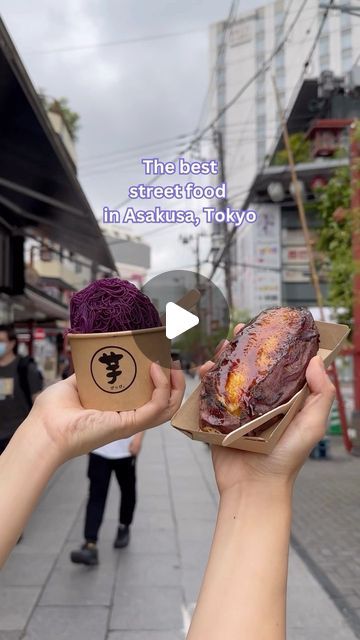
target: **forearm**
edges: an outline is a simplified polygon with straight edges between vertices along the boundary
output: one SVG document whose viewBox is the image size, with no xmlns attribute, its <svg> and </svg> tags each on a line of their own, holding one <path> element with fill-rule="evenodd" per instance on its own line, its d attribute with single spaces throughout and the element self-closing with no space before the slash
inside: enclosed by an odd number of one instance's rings
<svg viewBox="0 0 360 640">
<path fill-rule="evenodd" d="M 229 640 L 279 640 L 285 639 L 285 608 L 289 542 L 291 518 L 291 488 L 283 486 L 252 487 L 240 492 L 237 488 L 228 490 L 221 498 L 217 523 L 209 560 L 196 609 L 188 636 L 188 640 L 218 640 L 222 638 Z"/>
<path fill-rule="evenodd" d="M 0 567 L 2 566 L 21 533 L 42 492 L 61 461 L 53 443 L 48 438 L 45 431 L 39 424 L 34 424 L 34 420 L 30 415 L 18 429 L 0 458 Z"/>
</svg>

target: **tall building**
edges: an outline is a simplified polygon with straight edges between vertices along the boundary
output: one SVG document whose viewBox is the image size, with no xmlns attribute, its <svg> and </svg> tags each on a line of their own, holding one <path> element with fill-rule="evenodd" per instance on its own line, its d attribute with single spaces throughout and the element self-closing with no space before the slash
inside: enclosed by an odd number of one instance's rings
<svg viewBox="0 0 360 640">
<path fill-rule="evenodd" d="M 262 7 L 244 13 L 228 26 L 224 21 L 212 25 L 210 35 L 210 63 L 211 75 L 215 69 L 215 85 L 210 108 L 210 118 L 214 117 L 230 101 L 256 72 L 260 70 L 280 43 L 286 38 L 285 44 L 275 56 L 269 70 L 259 74 L 256 80 L 218 120 L 217 127 L 222 134 L 229 205 L 240 209 L 245 201 L 251 183 L 273 149 L 279 133 L 280 122 L 272 78 L 275 77 L 282 106 L 290 109 L 304 78 L 316 78 L 325 70 L 332 70 L 337 77 L 346 74 L 360 57 L 360 17 L 335 9 L 329 11 L 309 66 L 304 74 L 304 63 L 313 47 L 319 27 L 323 19 L 324 11 L 319 4 L 327 4 L 320 0 L 308 0 L 299 15 L 301 0 L 277 0 Z M 243 277 L 243 267 L 234 269 L 233 306 L 244 307 L 237 284 Z M 256 235 L 256 226 L 237 232 L 237 245 L 234 252 L 237 263 L 245 262 L 240 252 L 241 237 L 244 233 Z M 249 237 L 246 250 L 251 253 L 252 242 Z M 350 5 L 342 0 L 334 5 Z M 293 29 L 287 38 L 288 31 L 294 23 Z"/>
</svg>

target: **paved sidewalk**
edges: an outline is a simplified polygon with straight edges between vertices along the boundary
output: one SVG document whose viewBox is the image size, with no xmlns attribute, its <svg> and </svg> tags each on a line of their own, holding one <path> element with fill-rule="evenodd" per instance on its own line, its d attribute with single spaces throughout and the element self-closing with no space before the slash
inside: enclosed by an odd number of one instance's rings
<svg viewBox="0 0 360 640">
<path fill-rule="evenodd" d="M 63 467 L 52 481 L 25 533 L 24 541 L 14 551 L 0 575 L 0 640 L 152 640 L 183 640 L 197 595 L 211 540 L 216 512 L 216 494 L 208 448 L 200 443 L 194 443 L 167 426 L 147 433 L 139 464 L 139 501 L 130 547 L 116 552 L 111 546 L 115 535 L 118 497 L 117 488 L 113 482 L 100 539 L 100 567 L 88 568 L 71 565 L 68 553 L 81 542 L 87 482 L 85 477 L 86 459 L 74 460 Z M 296 552 L 292 551 L 289 584 L 288 640 L 295 640 L 354 640 L 355 636 L 325 591 L 313 577 Z"/>
<path fill-rule="evenodd" d="M 360 459 L 349 455 L 345 451 L 340 437 L 332 437 L 331 442 L 331 458 L 327 460 L 309 460 L 300 474 L 296 484 L 294 506 L 293 531 L 293 543 L 303 559 L 346 617 L 359 638 L 360 636 L 360 464 Z"/>
</svg>

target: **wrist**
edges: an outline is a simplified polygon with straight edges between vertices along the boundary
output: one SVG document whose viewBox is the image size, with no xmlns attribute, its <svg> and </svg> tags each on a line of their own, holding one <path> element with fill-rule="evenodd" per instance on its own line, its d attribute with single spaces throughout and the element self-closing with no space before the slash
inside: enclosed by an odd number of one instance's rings
<svg viewBox="0 0 360 640">
<path fill-rule="evenodd" d="M 255 480 L 247 481 L 227 487 L 220 492 L 220 503 L 231 503 L 235 505 L 239 503 L 249 503 L 253 504 L 260 503 L 267 503 L 272 504 L 276 503 L 291 504 L 293 488 L 293 481 L 288 478 L 276 478 L 269 480 Z"/>
<path fill-rule="evenodd" d="M 45 425 L 41 418 L 30 413 L 19 428 L 15 434 L 18 441 L 27 451 L 29 456 L 45 467 L 52 473 L 65 462 L 66 458 L 60 450 L 56 443 L 50 438 Z"/>
</svg>

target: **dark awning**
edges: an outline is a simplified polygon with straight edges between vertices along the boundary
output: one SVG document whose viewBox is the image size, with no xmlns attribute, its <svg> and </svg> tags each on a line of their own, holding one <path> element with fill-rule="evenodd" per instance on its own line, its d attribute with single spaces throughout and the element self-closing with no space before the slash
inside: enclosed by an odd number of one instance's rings
<svg viewBox="0 0 360 640">
<path fill-rule="evenodd" d="M 45 292 L 37 289 L 30 285 L 26 285 L 23 295 L 12 296 L 12 302 L 15 322 L 24 321 L 59 320 L 59 319 L 68 321 L 69 315 L 69 311 L 68 306 L 46 294 Z"/>
<path fill-rule="evenodd" d="M 102 235 L 94 215 L 77 179 L 73 163 L 62 142 L 53 129 L 47 115 L 0 17 L 0 222 L 8 228 L 25 227 L 34 229 L 36 234 L 46 237 L 75 252 L 79 253 L 112 270 L 116 269 L 111 253 Z"/>
</svg>

